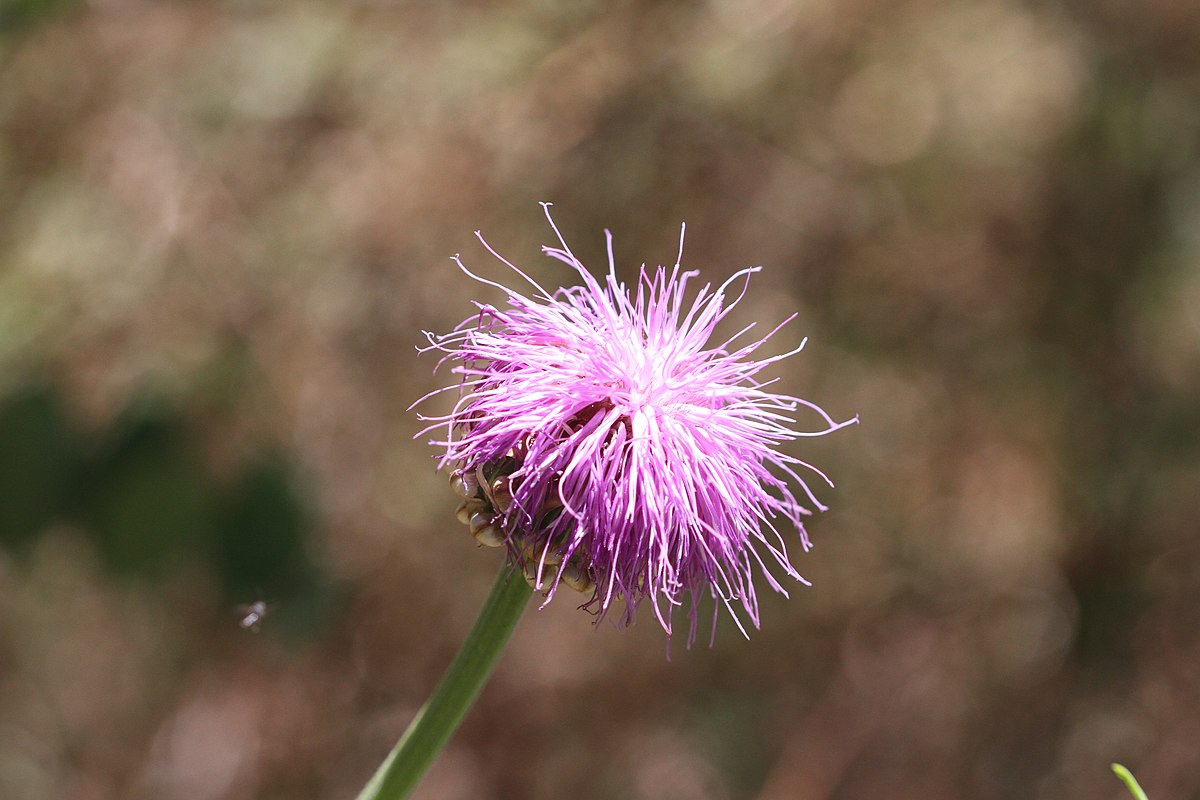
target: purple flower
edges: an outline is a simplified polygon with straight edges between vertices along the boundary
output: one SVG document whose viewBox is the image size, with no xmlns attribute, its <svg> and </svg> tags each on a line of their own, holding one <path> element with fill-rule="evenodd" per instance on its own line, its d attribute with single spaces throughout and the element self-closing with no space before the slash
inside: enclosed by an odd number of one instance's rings
<svg viewBox="0 0 1200 800">
<path fill-rule="evenodd" d="M 759 572 L 772 589 L 787 594 L 770 567 L 807 584 L 789 561 L 781 527 L 795 527 L 804 550 L 810 546 L 801 518 L 824 508 L 800 475 L 802 471 L 832 482 L 817 468 L 777 449 L 794 438 L 822 435 L 858 421 L 837 422 L 810 401 L 770 391 L 760 375 L 767 367 L 800 351 L 755 359 L 759 347 L 795 315 L 763 337 L 749 337 L 752 324 L 720 343 L 711 344 L 716 326 L 740 300 L 756 267 L 739 271 L 714 291 L 706 283 L 689 299 L 688 283 L 699 273 L 673 268 L 642 269 L 633 292 L 616 278 L 610 232 L 606 231 L 609 271 L 599 282 L 570 251 L 543 204 L 560 246 L 541 249 L 574 270 L 582 284 L 549 292 L 497 253 L 476 233 L 486 248 L 532 287 L 528 295 L 474 275 L 455 257 L 463 272 L 507 295 L 504 308 L 475 302 L 478 311 L 445 336 L 425 335 L 461 377 L 460 398 L 450 415 L 429 418 L 444 431 L 442 465 L 454 465 L 453 482 L 465 499 L 459 515 L 483 544 L 503 545 L 549 602 L 563 582 L 592 594 L 586 605 L 601 617 L 622 602 L 626 624 L 645 599 L 669 636 L 675 607 L 689 605 L 689 645 L 697 633 L 697 601 L 710 595 L 723 604 L 745 634 L 735 603 L 756 628 L 760 620 L 753 576 Z M 817 431 L 797 430 L 793 414 L 803 408 L 821 422 Z"/>
</svg>

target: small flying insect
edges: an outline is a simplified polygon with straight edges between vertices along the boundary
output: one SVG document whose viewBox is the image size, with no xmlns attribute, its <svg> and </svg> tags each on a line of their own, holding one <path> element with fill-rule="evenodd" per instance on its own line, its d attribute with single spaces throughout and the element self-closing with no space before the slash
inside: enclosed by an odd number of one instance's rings
<svg viewBox="0 0 1200 800">
<path fill-rule="evenodd" d="M 239 625 L 242 629 L 257 633 L 260 629 L 261 624 L 269 612 L 272 604 L 260 599 L 248 604 L 238 606 L 238 612 L 240 616 Z"/>
</svg>

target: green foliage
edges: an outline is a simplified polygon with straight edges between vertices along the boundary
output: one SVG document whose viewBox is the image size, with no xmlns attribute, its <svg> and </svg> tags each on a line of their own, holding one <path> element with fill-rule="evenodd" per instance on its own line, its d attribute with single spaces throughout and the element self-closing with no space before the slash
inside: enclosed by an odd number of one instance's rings
<svg viewBox="0 0 1200 800">
<path fill-rule="evenodd" d="M 214 564 L 228 591 L 236 597 L 255 591 L 274 593 L 303 582 L 312 570 L 305 556 L 304 543 L 311 523 L 294 490 L 294 479 L 288 466 L 281 458 L 267 457 L 249 465 L 233 487 L 221 499 L 212 555 Z"/>
<path fill-rule="evenodd" d="M 34 386 L 0 404 L 0 547 L 18 559 L 26 558 L 42 534 L 57 524 L 77 529 L 91 541 L 108 571 L 125 579 L 157 581 L 169 578 L 177 567 L 200 562 L 217 577 L 228 603 L 242 603 L 257 599 L 279 602 L 280 613 L 271 615 L 294 634 L 317 629 L 332 600 L 307 547 L 313 518 L 299 490 L 293 465 L 279 453 L 266 452 L 251 456 L 242 468 L 226 475 L 216 475 L 201 462 L 181 410 L 168 404 L 134 403 L 108 428 L 88 437 L 74 428 L 53 388 Z"/>
<path fill-rule="evenodd" d="M 155 576 L 182 559 L 198 556 L 208 551 L 215 536 L 213 491 L 189 450 L 178 421 L 156 411 L 134 417 L 119 427 L 112 444 L 97 454 L 87 466 L 82 487 L 80 515 L 109 567 L 116 573 Z"/>
<path fill-rule="evenodd" d="M 76 469 L 79 455 L 67 422 L 54 394 L 40 387 L 33 387 L 10 399 L 0 407 L 0 496 L 0 546 L 15 552 L 24 552 L 57 511 L 64 505 L 72 475 Z"/>
<path fill-rule="evenodd" d="M 0 0 L 0 33 L 32 24 L 50 16 L 74 4 L 75 0 Z"/>
</svg>

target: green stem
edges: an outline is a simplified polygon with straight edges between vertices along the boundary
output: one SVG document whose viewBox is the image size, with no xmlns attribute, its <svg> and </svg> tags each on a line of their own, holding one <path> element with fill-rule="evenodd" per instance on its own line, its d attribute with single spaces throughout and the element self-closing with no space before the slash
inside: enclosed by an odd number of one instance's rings
<svg viewBox="0 0 1200 800">
<path fill-rule="evenodd" d="M 1129 790 L 1136 800 L 1148 800 L 1147 796 L 1142 789 L 1135 778 L 1129 770 L 1121 764 L 1114 763 L 1110 765 L 1113 771 L 1126 785 Z"/>
<path fill-rule="evenodd" d="M 532 592 L 520 570 L 504 565 L 472 629 L 437 687 L 388 756 L 358 796 L 357 800 L 397 800 L 408 795 L 437 756 L 474 702 L 493 669 L 524 609 Z"/>
</svg>

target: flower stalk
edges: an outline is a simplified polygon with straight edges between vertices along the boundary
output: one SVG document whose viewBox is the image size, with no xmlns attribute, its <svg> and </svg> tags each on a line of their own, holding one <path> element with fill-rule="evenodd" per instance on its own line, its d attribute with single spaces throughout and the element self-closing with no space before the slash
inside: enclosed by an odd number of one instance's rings
<svg viewBox="0 0 1200 800">
<path fill-rule="evenodd" d="M 491 673 L 526 606 L 532 590 L 519 570 L 505 563 L 473 627 L 439 684 L 375 774 L 360 793 L 357 800 L 396 800 L 407 797 L 440 752 L 474 702 Z"/>
</svg>

